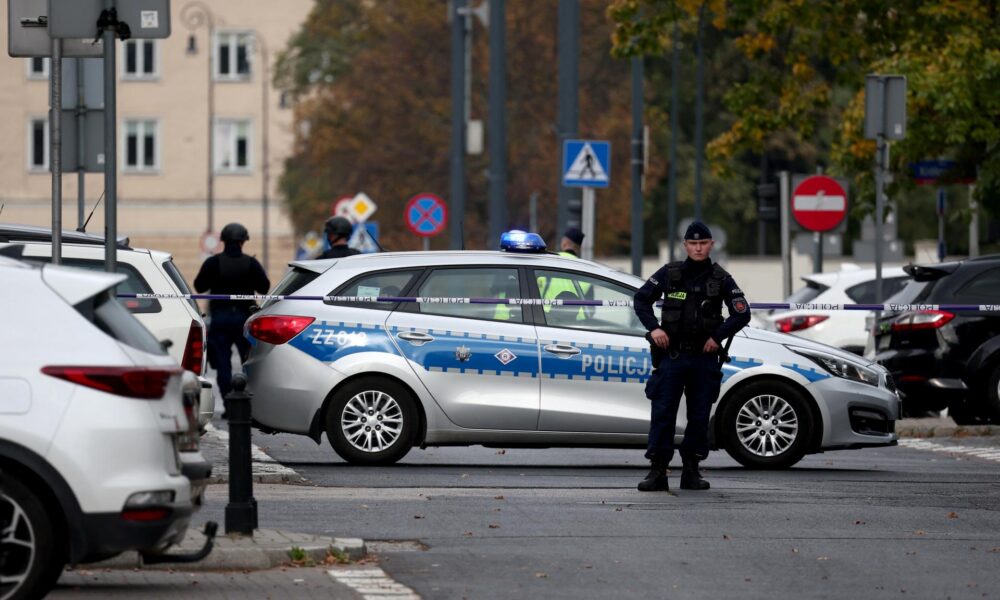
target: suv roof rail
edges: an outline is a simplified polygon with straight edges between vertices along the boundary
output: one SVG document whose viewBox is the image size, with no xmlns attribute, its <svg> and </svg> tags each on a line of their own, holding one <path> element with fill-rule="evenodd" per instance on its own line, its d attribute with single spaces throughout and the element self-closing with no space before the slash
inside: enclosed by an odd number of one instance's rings
<svg viewBox="0 0 1000 600">
<path fill-rule="evenodd" d="M 35 226 L 0 223 L 0 242 L 12 243 L 17 242 L 52 242 L 52 229 Z M 105 245 L 105 237 L 93 234 L 72 230 L 62 230 L 62 241 L 66 243 L 99 245 Z M 128 236 L 118 236 L 116 246 L 120 249 L 130 249 Z"/>
</svg>

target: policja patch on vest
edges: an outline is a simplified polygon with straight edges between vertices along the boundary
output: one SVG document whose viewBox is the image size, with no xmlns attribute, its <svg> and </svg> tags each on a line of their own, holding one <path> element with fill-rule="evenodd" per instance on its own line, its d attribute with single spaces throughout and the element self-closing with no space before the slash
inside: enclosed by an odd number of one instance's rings
<svg viewBox="0 0 1000 600">
<path fill-rule="evenodd" d="M 685 300 L 687 296 L 687 292 L 672 292 L 667 295 L 667 298 L 670 299 Z"/>
</svg>

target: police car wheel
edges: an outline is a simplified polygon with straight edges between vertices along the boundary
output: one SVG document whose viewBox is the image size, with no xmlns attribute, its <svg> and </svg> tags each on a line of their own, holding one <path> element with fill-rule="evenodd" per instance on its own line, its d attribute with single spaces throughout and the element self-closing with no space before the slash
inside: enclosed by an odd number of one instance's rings
<svg viewBox="0 0 1000 600">
<path fill-rule="evenodd" d="M 350 383 L 338 391 L 327 411 L 326 420 L 327 436 L 336 453 L 349 463 L 367 465 L 386 465 L 395 463 L 408 453 L 412 446 L 417 427 L 417 413 L 412 395 L 405 387 L 393 381 L 377 378 L 363 378 Z"/>
<path fill-rule="evenodd" d="M 35 598 L 44 596 L 56 582 L 61 574 L 65 564 L 56 543 L 52 520 L 40 498 L 28 488 L 8 476 L 0 484 L 0 515 L 5 523 L 3 534 L 0 538 L 0 598 Z"/>
<path fill-rule="evenodd" d="M 777 381 L 756 382 L 739 389 L 728 401 L 722 411 L 722 440 L 727 453 L 744 466 L 749 468 L 772 469 L 787 468 L 800 461 L 805 454 L 813 429 L 812 413 L 807 403 L 795 389 L 788 385 Z"/>
</svg>

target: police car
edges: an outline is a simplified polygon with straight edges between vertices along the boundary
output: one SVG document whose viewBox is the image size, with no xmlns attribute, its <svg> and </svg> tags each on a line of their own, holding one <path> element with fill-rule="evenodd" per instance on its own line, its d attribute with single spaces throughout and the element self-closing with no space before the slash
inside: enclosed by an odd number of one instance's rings
<svg viewBox="0 0 1000 600">
<path fill-rule="evenodd" d="M 545 244 L 537 235 L 510 231 L 502 237 L 501 252 L 469 251 L 382 253 L 330 260 L 296 262 L 271 294 L 277 295 L 247 322 L 246 331 L 254 346 L 247 362 L 255 423 L 263 432 L 290 432 L 309 436 L 319 444 L 324 432 L 337 454 L 352 464 L 392 464 L 414 447 L 472 444 L 535 447 L 645 447 L 651 409 L 643 389 L 652 369 L 645 331 L 629 304 L 643 280 L 596 263 L 544 253 Z M 712 442 L 745 466 L 763 468 L 791 467 L 806 454 L 828 450 L 893 445 L 900 404 L 890 377 L 883 367 L 828 346 L 774 332 L 745 328 L 734 338 L 723 373 L 720 401 L 713 406 Z M 683 402 L 677 424 L 679 438 L 685 425 Z M 572 301 L 600 301 L 584 307 Z"/>
</svg>

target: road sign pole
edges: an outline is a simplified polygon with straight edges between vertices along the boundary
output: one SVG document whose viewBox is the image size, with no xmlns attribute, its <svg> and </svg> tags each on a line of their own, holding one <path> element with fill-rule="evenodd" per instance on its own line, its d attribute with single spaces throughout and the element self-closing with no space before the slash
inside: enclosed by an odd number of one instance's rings
<svg viewBox="0 0 1000 600">
<path fill-rule="evenodd" d="M 632 274 L 641 277 L 643 248 L 644 243 L 643 236 L 643 195 L 642 191 L 643 155 L 645 149 L 643 145 L 643 63 L 642 57 L 633 57 L 631 61 L 632 72 L 631 83 L 632 105 L 632 158 L 631 181 L 632 209 L 631 226 L 632 230 L 631 253 Z"/>
<path fill-rule="evenodd" d="M 116 36 L 117 32 L 115 27 L 105 26 L 103 31 L 104 53 L 104 94 L 105 98 L 104 129 L 105 218 L 105 270 L 112 273 L 116 271 L 117 221 L 117 191 L 116 168 L 117 164 L 116 145 Z M 114 10 L 114 0 L 104 0 L 104 7 L 109 12 Z"/>
<path fill-rule="evenodd" d="M 52 49 L 50 64 L 50 90 L 51 94 L 50 105 L 50 158 L 52 193 L 52 264 L 58 264 L 62 262 L 61 252 L 62 210 L 62 182 L 61 143 L 62 133 L 61 129 L 62 117 L 62 39 L 53 38 L 51 43 Z"/>
<path fill-rule="evenodd" d="M 888 162 L 888 143 L 883 136 L 879 135 L 877 142 L 877 160 L 875 178 L 875 192 L 876 196 L 875 209 L 875 246 L 874 250 L 875 258 L 875 283 L 876 297 L 880 302 L 883 298 L 882 271 L 884 236 L 883 217 L 885 200 L 884 196 L 885 174 Z"/>
<path fill-rule="evenodd" d="M 969 236 L 969 256 L 973 258 L 979 256 L 979 212 L 978 203 L 975 197 L 975 185 L 969 185 L 969 206 L 971 214 Z"/>
<path fill-rule="evenodd" d="M 451 232 L 451 249 L 464 249 L 464 235 L 463 226 L 465 210 L 465 196 L 466 186 L 464 157 L 466 145 L 466 132 L 464 108 L 465 104 L 465 72 L 464 68 L 465 40 L 465 20 L 462 16 L 462 11 L 466 9 L 467 0 L 451 0 L 451 122 L 452 128 L 450 170 L 450 209 L 453 218 Z"/>
<path fill-rule="evenodd" d="M 582 195 L 583 199 L 582 208 L 582 229 L 584 234 L 584 238 L 581 249 L 582 253 L 582 258 L 589 260 L 593 260 L 594 235 L 595 221 L 595 192 L 593 188 L 585 187 Z"/>
<path fill-rule="evenodd" d="M 505 11 L 504 0 L 489 0 L 490 15 L 489 22 L 489 137 L 490 168 L 489 185 L 489 234 L 488 247 L 495 248 L 499 246 L 500 237 L 507 225 L 507 183 L 506 101 L 507 93 L 505 47 Z"/>
<path fill-rule="evenodd" d="M 76 116 L 77 138 L 77 189 L 78 229 L 83 229 L 85 218 L 85 183 L 86 161 L 86 135 L 85 128 L 86 108 L 84 66 L 85 62 L 82 58 L 76 58 L 75 62 L 77 77 L 76 84 L 77 103 Z"/>
<path fill-rule="evenodd" d="M 946 207 L 946 190 L 942 187 L 938 189 L 937 198 L 938 234 L 938 256 L 939 262 L 943 262 L 946 255 L 945 234 L 945 222 L 944 218 Z"/>
<path fill-rule="evenodd" d="M 792 280 L 790 246 L 790 224 L 789 171 L 779 171 L 780 200 L 781 253 L 783 298 L 791 296 L 792 286 Z"/>
<path fill-rule="evenodd" d="M 823 269 L 823 233 L 818 231 L 813 234 L 814 244 L 814 264 L 813 273 L 822 273 Z"/>
<path fill-rule="evenodd" d="M 423 240 L 423 251 L 429 251 L 430 249 L 430 238 L 428 237 L 424 237 Z"/>
</svg>

